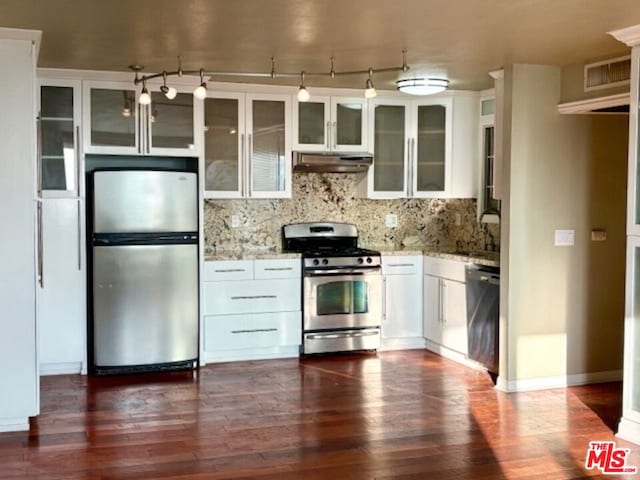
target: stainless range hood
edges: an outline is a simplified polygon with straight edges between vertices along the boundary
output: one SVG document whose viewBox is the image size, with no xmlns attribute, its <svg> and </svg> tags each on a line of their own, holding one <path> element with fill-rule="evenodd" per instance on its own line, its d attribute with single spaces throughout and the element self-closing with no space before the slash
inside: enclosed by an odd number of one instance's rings
<svg viewBox="0 0 640 480">
<path fill-rule="evenodd" d="M 293 171 L 307 172 L 352 173 L 366 172 L 373 161 L 373 156 L 369 153 L 347 153 L 325 152 L 293 152 Z"/>
</svg>

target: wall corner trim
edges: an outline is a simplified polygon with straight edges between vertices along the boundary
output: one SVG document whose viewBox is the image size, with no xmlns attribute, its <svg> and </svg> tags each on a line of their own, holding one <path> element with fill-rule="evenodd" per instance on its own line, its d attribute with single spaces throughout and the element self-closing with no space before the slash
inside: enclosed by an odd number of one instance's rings
<svg viewBox="0 0 640 480">
<path fill-rule="evenodd" d="M 608 34 L 612 36 L 617 40 L 623 43 L 630 47 L 640 45 L 640 25 L 633 26 L 607 32 Z"/>
</svg>

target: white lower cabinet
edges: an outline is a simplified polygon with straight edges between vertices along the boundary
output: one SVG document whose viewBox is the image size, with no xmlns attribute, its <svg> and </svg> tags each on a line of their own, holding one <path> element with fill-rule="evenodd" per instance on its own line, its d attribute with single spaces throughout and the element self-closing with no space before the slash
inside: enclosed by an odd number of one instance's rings
<svg viewBox="0 0 640 480">
<path fill-rule="evenodd" d="M 204 361 L 209 362 L 289 357 L 298 355 L 301 342 L 301 263 L 299 259 L 270 259 L 264 260 L 206 261 L 204 268 Z"/>
<path fill-rule="evenodd" d="M 467 323 L 466 300 L 465 269 L 466 263 L 457 261 L 432 257 L 425 257 L 423 268 L 424 272 L 423 293 L 423 322 L 424 334 L 427 348 L 440 354 L 461 358 L 467 355 Z"/>
<path fill-rule="evenodd" d="M 385 285 L 385 308 L 382 323 L 382 349 L 424 348 L 422 317 L 422 305 L 420 301 L 422 293 L 422 256 L 388 256 L 382 255 L 382 268 Z"/>
<path fill-rule="evenodd" d="M 82 241 L 82 204 L 78 198 L 43 199 L 42 224 L 43 253 L 42 258 L 42 283 L 37 292 L 39 354 L 40 374 L 75 373 L 86 371 L 86 313 L 84 257 Z"/>
</svg>

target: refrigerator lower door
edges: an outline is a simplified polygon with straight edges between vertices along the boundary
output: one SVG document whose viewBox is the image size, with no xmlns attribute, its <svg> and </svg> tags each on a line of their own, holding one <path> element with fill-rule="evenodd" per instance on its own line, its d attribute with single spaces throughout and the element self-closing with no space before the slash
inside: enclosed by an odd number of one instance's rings
<svg viewBox="0 0 640 480">
<path fill-rule="evenodd" d="M 198 245 L 154 245 L 93 247 L 93 337 L 94 367 L 136 366 L 177 362 L 196 359 L 198 355 Z"/>
</svg>

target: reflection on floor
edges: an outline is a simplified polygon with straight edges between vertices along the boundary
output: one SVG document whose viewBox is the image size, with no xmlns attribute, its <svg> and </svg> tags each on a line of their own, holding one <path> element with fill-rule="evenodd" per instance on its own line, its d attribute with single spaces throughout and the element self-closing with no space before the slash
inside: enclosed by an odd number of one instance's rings
<svg viewBox="0 0 640 480">
<path fill-rule="evenodd" d="M 640 465 L 636 446 L 615 438 L 611 430 L 620 415 L 620 385 L 610 384 L 516 394 L 497 393 L 487 375 L 461 366 L 423 350 L 371 354 L 208 365 L 200 371 L 101 378 L 74 376 L 44 377 L 41 385 L 42 414 L 33 421 L 31 432 L 0 434 L 0 462 L 3 479 L 43 478 L 50 479 L 223 479 L 238 478 L 267 480 L 314 479 L 570 479 L 600 474 L 583 468 L 589 440 L 612 440 L 632 450 L 629 464 Z"/>
</svg>

